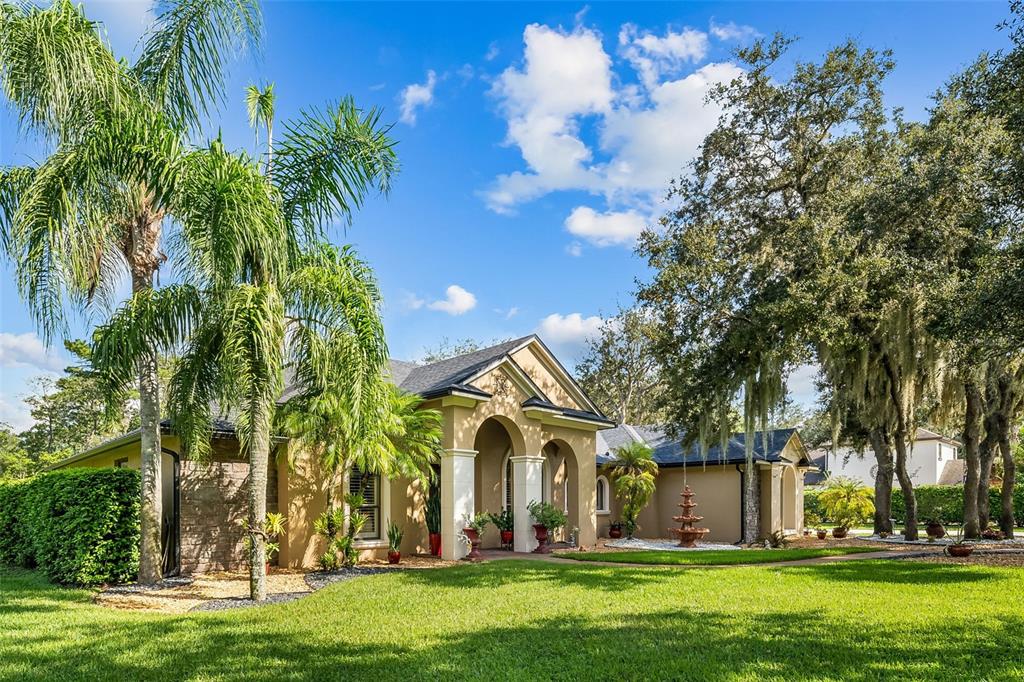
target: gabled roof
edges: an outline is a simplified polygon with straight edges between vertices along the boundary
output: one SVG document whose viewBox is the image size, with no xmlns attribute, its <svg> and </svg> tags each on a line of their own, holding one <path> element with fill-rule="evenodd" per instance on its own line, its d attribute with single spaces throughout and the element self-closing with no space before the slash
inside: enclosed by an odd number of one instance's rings
<svg viewBox="0 0 1024 682">
<path fill-rule="evenodd" d="M 527 336 L 454 357 L 423 365 L 399 361 L 399 375 L 392 369 L 392 380 L 403 390 L 418 394 L 426 399 L 444 395 L 453 390 L 460 390 L 480 372 L 524 345 L 534 337 Z"/>
<path fill-rule="evenodd" d="M 662 467 L 708 464 L 742 464 L 746 461 L 745 444 L 746 437 L 744 433 L 731 434 L 724 454 L 717 440 L 709 445 L 706 458 L 702 458 L 699 445 L 695 443 L 684 449 L 679 438 L 671 438 L 664 426 L 642 426 L 622 425 L 597 434 L 597 462 L 599 466 L 614 461 L 614 449 L 632 442 L 643 442 L 653 449 L 653 459 Z M 755 432 L 754 437 L 753 457 L 756 462 L 774 463 L 783 461 L 782 452 L 795 435 L 800 451 L 804 450 L 796 429 L 778 429 L 767 432 L 767 450 L 761 432 Z M 797 465 L 806 466 L 810 464 L 805 451 Z"/>
</svg>

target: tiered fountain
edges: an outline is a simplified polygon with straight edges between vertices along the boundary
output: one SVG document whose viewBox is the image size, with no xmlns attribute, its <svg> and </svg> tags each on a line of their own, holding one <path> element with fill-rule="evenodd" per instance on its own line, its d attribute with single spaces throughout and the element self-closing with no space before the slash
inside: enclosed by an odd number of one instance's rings
<svg viewBox="0 0 1024 682">
<path fill-rule="evenodd" d="M 680 528 L 672 528 L 668 531 L 679 537 L 679 547 L 692 548 L 696 547 L 696 542 L 706 534 L 710 532 L 708 528 L 695 528 L 694 523 L 704 518 L 693 514 L 693 510 L 697 505 L 692 499 L 694 494 L 687 484 L 681 494 L 683 502 L 677 505 L 683 509 L 683 514 L 673 517 L 673 520 L 681 524 Z"/>
</svg>

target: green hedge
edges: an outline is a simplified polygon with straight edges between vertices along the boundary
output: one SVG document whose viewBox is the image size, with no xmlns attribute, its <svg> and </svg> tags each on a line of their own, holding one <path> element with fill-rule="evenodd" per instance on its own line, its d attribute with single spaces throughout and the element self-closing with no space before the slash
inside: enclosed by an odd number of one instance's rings
<svg viewBox="0 0 1024 682">
<path fill-rule="evenodd" d="M 964 485 L 922 485 L 915 487 L 915 495 L 919 512 L 919 517 L 923 517 L 922 512 L 934 506 L 941 507 L 941 518 L 943 523 L 962 523 L 963 515 Z M 1024 485 L 1017 485 L 1014 490 L 1014 515 L 1017 526 L 1024 522 Z M 990 517 L 997 526 L 1001 510 L 1001 493 L 999 488 L 990 488 L 989 495 Z M 905 511 L 904 497 L 901 489 L 897 488 L 893 490 L 892 507 L 892 517 L 896 519 L 904 519 Z"/>
<path fill-rule="evenodd" d="M 963 509 L 963 485 L 922 485 L 915 487 L 915 497 L 917 501 L 920 517 L 922 511 L 934 505 L 942 508 L 941 516 L 944 523 L 962 523 Z M 817 513 L 826 522 L 830 521 L 825 516 L 818 499 L 821 490 L 804 490 L 804 513 Z M 1024 524 L 1024 484 L 1014 487 L 1014 515 L 1018 526 Z M 894 488 L 892 498 L 892 518 L 902 520 L 905 515 L 904 497 L 900 488 Z M 999 488 L 991 488 L 990 493 L 990 516 L 997 526 L 1001 507 L 1001 494 Z"/>
<path fill-rule="evenodd" d="M 0 482 L 0 562 L 25 567 L 37 567 L 53 580 L 60 583 L 86 585 L 130 581 L 137 576 L 138 568 L 140 475 L 135 469 L 83 468 L 44 473 L 26 481 Z"/>
</svg>

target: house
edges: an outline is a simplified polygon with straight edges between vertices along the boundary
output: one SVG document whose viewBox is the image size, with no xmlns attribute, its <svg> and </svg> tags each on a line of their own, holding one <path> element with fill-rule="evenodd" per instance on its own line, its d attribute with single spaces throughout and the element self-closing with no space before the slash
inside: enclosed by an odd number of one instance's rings
<svg viewBox="0 0 1024 682">
<path fill-rule="evenodd" d="M 569 529 L 579 528 L 578 543 L 592 547 L 611 514 L 617 513 L 605 476 L 599 493 L 597 452 L 607 453 L 609 445 L 620 441 L 621 428 L 606 418 L 540 339 L 533 335 L 430 364 L 391 361 L 389 378 L 403 389 L 421 395 L 425 407 L 439 410 L 443 418 L 443 452 L 439 468 L 442 521 L 442 557 L 460 559 L 468 549 L 458 540 L 466 518 L 478 511 L 512 510 L 515 517 L 514 551 L 530 552 L 536 544 L 527 505 L 534 500 L 546 500 L 566 510 Z M 245 517 L 248 463 L 240 457 L 232 423 L 218 419 L 214 426 L 211 458 L 202 462 L 183 458 L 179 440 L 168 423 L 162 424 L 164 545 L 164 571 L 190 573 L 243 567 L 242 532 L 236 521 Z M 283 513 L 288 518 L 277 561 L 281 567 L 314 567 L 324 547 L 314 532 L 314 521 L 330 506 L 341 506 L 346 486 L 359 486 L 360 473 L 349 472 L 339 480 L 322 467 L 319 459 L 294 442 L 281 438 L 275 440 L 275 462 L 270 468 L 267 494 L 268 510 Z M 375 478 L 367 484 L 363 511 L 369 519 L 356 543 L 363 557 L 383 557 L 387 549 L 386 529 L 392 521 L 404 530 L 403 553 L 427 552 L 430 546 L 425 521 L 425 492 L 417 480 Z M 735 448 L 730 446 L 727 459 L 700 476 L 696 465 L 688 471 L 696 484 L 701 510 L 717 527 L 715 538 L 737 541 L 739 480 Z M 791 433 L 779 439 L 758 462 L 767 516 L 775 529 L 787 517 L 797 526 L 799 517 L 782 502 L 782 492 L 798 490 L 792 478 L 784 479 L 784 472 L 800 463 Z M 140 466 L 140 438 L 137 430 L 61 462 L 58 466 Z M 682 479 L 668 462 L 659 505 L 668 510 L 668 498 L 678 494 Z M 483 547 L 499 546 L 497 530 L 490 526 L 483 538 Z M 655 517 L 641 521 L 649 531 L 670 525 Z M 717 477 L 710 471 L 716 466 L 724 471 Z M 282 400 L 294 392 L 286 387 Z M 597 508 L 607 502 L 607 513 Z"/>
<path fill-rule="evenodd" d="M 684 485 L 688 485 L 695 494 L 694 500 L 698 505 L 694 513 L 705 518 L 698 524 L 711 530 L 705 540 L 726 543 L 738 543 L 744 535 L 742 499 L 746 473 L 745 433 L 731 435 L 724 453 L 719 443 L 710 444 L 705 457 L 697 444 L 684 448 L 679 438 L 671 438 L 665 427 L 621 425 L 598 433 L 598 457 L 597 502 L 598 532 L 604 536 L 610 523 L 622 519 L 622 502 L 614 493 L 614 482 L 608 472 L 616 448 L 632 442 L 645 443 L 653 449 L 653 458 L 659 466 L 655 492 L 650 502 L 639 515 L 636 536 L 643 538 L 670 538 L 669 529 L 680 525 L 671 518 L 681 513 L 678 506 Z M 756 471 L 760 518 L 759 537 L 778 531 L 798 533 L 803 531 L 803 473 L 811 466 L 808 454 L 795 428 L 768 431 L 766 440 L 760 432 L 755 433 L 753 456 Z"/>
<path fill-rule="evenodd" d="M 957 458 L 961 442 L 920 427 L 916 433 L 914 441 L 908 454 L 907 469 L 914 485 L 962 483 L 964 472 L 963 461 Z M 873 450 L 866 448 L 861 454 L 851 447 L 840 447 L 834 451 L 827 445 L 811 452 L 811 456 L 819 471 L 808 475 L 805 481 L 809 486 L 821 483 L 826 476 L 840 476 L 857 480 L 872 487 L 877 469 Z"/>
</svg>

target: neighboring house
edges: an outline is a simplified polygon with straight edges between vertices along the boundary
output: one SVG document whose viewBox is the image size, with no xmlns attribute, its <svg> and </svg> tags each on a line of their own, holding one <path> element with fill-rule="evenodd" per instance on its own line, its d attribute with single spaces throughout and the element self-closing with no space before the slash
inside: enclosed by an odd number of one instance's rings
<svg viewBox="0 0 1024 682">
<path fill-rule="evenodd" d="M 669 529 L 680 525 L 671 518 L 681 513 L 679 505 L 684 484 L 688 484 L 695 494 L 694 500 L 698 505 L 694 513 L 705 517 L 698 525 L 711 531 L 704 539 L 734 544 L 743 537 L 742 491 L 746 474 L 745 434 L 732 434 L 724 454 L 718 443 L 709 445 L 706 457 L 702 457 L 698 445 L 683 449 L 679 439 L 668 438 L 663 427 L 622 425 L 598 434 L 598 469 L 597 494 L 598 532 L 604 536 L 611 521 L 621 521 L 622 503 L 614 494 L 614 481 L 607 467 L 614 459 L 614 449 L 631 442 L 642 442 L 653 448 L 653 457 L 659 466 L 655 494 L 639 516 L 637 536 L 644 538 L 671 538 Z M 776 531 L 803 532 L 803 475 L 810 465 L 808 454 L 795 428 L 768 431 L 766 450 L 761 431 L 755 434 L 754 453 L 760 514 L 759 536 L 766 536 Z"/>
<path fill-rule="evenodd" d="M 458 559 L 467 552 L 459 537 L 466 518 L 476 512 L 511 508 L 515 515 L 515 552 L 530 552 L 536 544 L 527 505 L 534 500 L 550 501 L 568 511 L 568 528 L 579 528 L 579 543 L 593 546 L 597 538 L 595 495 L 597 432 L 615 425 L 604 416 L 537 336 L 530 336 L 427 365 L 392 361 L 390 378 L 402 388 L 424 397 L 424 407 L 437 409 L 443 414 L 443 454 L 440 464 L 443 558 Z M 165 570 L 187 573 L 240 568 L 244 563 L 241 528 L 235 523 L 246 515 L 247 462 L 241 458 L 232 424 L 221 420 L 215 424 L 212 455 L 208 461 L 189 461 L 181 456 L 180 442 L 167 423 L 162 424 Z M 340 482 L 329 475 L 315 456 L 285 439 L 278 439 L 268 482 L 268 510 L 286 514 L 286 531 L 280 539 L 279 566 L 313 567 L 324 548 L 313 530 L 314 520 L 330 505 L 341 506 L 346 485 L 357 485 L 357 471 Z M 357 545 L 365 556 L 383 556 L 387 549 L 386 528 L 393 521 L 405 530 L 402 552 L 427 552 L 428 538 L 424 518 L 424 492 L 418 482 L 404 479 L 384 480 L 374 477 L 363 510 L 369 518 Z M 138 430 L 63 461 L 56 468 L 75 466 L 140 466 L 140 447 Z M 483 546 L 498 546 L 498 532 L 489 527 Z M 295 387 L 288 387 L 282 400 L 293 394 Z"/>
<path fill-rule="evenodd" d="M 955 484 L 963 482 L 964 469 L 963 461 L 957 458 L 961 442 L 922 428 L 918 430 L 908 457 L 907 468 L 914 485 L 935 484 Z M 812 459 L 819 470 L 808 475 L 805 481 L 809 486 L 823 482 L 826 476 L 841 476 L 861 481 L 866 485 L 873 486 L 877 467 L 873 451 L 867 447 L 862 454 L 850 447 L 841 447 L 834 451 L 827 445 L 811 452 Z"/>
</svg>

